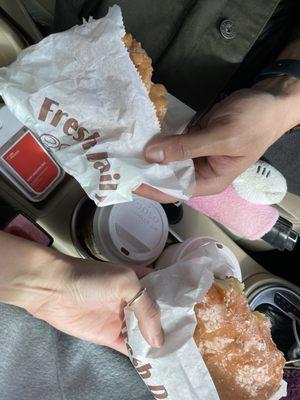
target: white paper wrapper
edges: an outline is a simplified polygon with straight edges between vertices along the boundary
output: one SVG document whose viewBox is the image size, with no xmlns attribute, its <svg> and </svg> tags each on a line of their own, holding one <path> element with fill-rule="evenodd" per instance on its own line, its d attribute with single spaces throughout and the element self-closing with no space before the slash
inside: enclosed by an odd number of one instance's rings
<svg viewBox="0 0 300 400">
<path fill-rule="evenodd" d="M 150 100 L 146 89 L 122 41 L 125 32 L 120 7 L 114 6 L 109 11 L 106 17 L 98 20 L 91 20 L 64 32 L 48 36 L 39 43 L 22 51 L 17 60 L 7 68 L 0 69 L 0 92 L 5 102 L 18 119 L 39 136 L 46 147 L 53 152 L 56 159 L 65 170 L 76 178 L 89 196 L 98 206 L 113 204 L 132 200 L 132 191 L 142 183 L 148 184 L 170 195 L 186 200 L 192 193 L 194 181 L 194 171 L 192 161 L 175 162 L 168 165 L 149 164 L 144 160 L 143 149 L 145 145 L 160 129 L 154 106 Z"/>
<path fill-rule="evenodd" d="M 201 301 L 213 282 L 214 276 L 223 279 L 227 276 L 231 276 L 235 266 L 228 265 L 221 253 L 217 251 L 215 243 L 210 242 L 197 249 L 188 257 L 165 269 L 156 271 L 142 279 L 142 283 L 160 306 L 162 323 L 165 334 L 165 345 L 159 349 L 151 348 L 144 339 L 139 330 L 137 321 L 133 313 L 127 309 L 125 313 L 126 324 L 127 328 L 124 328 L 124 334 L 128 347 L 132 363 L 156 399 L 183 400 L 215 400 L 219 399 L 217 392 L 208 370 L 194 341 L 193 336 L 196 325 L 196 318 L 194 312 L 194 304 Z M 282 386 L 272 400 L 278 400 L 284 395 L 286 386 L 283 380 Z"/>
<path fill-rule="evenodd" d="M 286 382 L 283 380 L 282 379 L 280 387 L 276 393 L 269 399 L 272 400 L 279 400 L 283 397 L 286 397 L 287 393 L 287 382 Z"/>
</svg>

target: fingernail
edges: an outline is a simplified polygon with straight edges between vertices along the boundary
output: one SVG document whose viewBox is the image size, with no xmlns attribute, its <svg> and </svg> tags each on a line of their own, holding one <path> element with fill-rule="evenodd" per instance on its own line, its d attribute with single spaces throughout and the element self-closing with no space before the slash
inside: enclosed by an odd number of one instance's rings
<svg viewBox="0 0 300 400">
<path fill-rule="evenodd" d="M 159 334 L 152 336 L 150 340 L 151 342 L 151 347 L 158 348 L 162 347 L 162 346 L 164 343 L 164 335 L 162 331 Z"/>
<path fill-rule="evenodd" d="M 156 148 L 154 147 L 155 148 L 150 148 L 150 149 L 146 151 L 146 157 L 148 161 L 153 162 L 161 162 L 163 161 L 165 157 L 164 152 L 163 150 L 157 147 Z"/>
</svg>

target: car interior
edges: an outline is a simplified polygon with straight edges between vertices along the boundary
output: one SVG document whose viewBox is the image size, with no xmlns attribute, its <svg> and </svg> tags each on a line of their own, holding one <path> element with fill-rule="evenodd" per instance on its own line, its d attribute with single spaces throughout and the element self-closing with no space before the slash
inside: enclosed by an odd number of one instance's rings
<svg viewBox="0 0 300 400">
<path fill-rule="evenodd" d="M 289 360 L 300 358 L 300 348 L 297 349 L 296 340 L 293 334 L 291 312 L 300 320 L 300 283 L 299 272 L 300 242 L 292 252 L 277 250 L 263 240 L 247 240 L 234 232 L 184 204 L 163 205 L 169 221 L 169 236 L 168 243 L 183 241 L 193 236 L 209 236 L 226 245 L 235 255 L 240 263 L 245 290 L 251 307 L 268 315 L 271 319 L 273 339 Z M 61 252 L 75 257 L 92 258 L 82 239 L 82 231 L 85 227 L 85 214 L 82 208 L 96 207 L 88 197 L 75 179 L 65 174 L 56 186 L 46 198 L 39 201 L 30 201 L 4 174 L 0 174 L 0 228 L 4 229 L 19 213 L 24 216 L 47 236 L 49 245 Z M 50 27 L 54 17 L 55 0 L 6 1 L 0 0 L 0 68 L 8 65 L 15 60 L 21 50 L 39 41 L 50 32 Z M 300 233 L 300 197 L 289 192 L 280 204 L 276 205 L 280 215 L 292 223 L 294 230 Z"/>
</svg>

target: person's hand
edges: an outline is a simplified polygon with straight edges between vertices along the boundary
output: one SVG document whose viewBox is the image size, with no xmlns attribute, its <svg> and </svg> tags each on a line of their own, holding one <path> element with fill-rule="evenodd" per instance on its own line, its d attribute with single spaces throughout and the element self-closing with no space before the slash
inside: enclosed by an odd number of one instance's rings
<svg viewBox="0 0 300 400">
<path fill-rule="evenodd" d="M 299 81 L 293 78 L 273 78 L 261 82 L 251 89 L 246 89 L 238 91 L 218 103 L 203 117 L 198 126 L 191 128 L 186 134 L 178 136 L 159 136 L 148 143 L 145 149 L 145 158 L 150 162 L 167 163 L 171 161 L 183 160 L 193 158 L 195 167 L 196 183 L 194 196 L 216 194 L 226 189 L 233 181 L 239 175 L 258 160 L 271 145 L 287 131 L 299 123 L 300 118 Z M 163 202 L 176 200 L 164 195 L 157 191 L 148 187 L 142 186 L 137 193 Z"/>
<path fill-rule="evenodd" d="M 52 249 L 4 232 L 0 231 L 0 302 L 17 306 L 23 308 L 36 317 L 44 320 L 61 331 L 79 338 L 99 344 L 108 346 L 126 354 L 126 347 L 121 334 L 121 326 L 123 322 L 124 307 L 143 289 L 139 278 L 151 272 L 150 268 L 140 267 L 135 268 L 97 261 L 75 258 L 64 255 Z M 163 343 L 164 338 L 160 320 L 160 311 L 155 301 L 151 299 L 148 293 L 144 292 L 142 296 L 132 304 L 131 308 L 137 317 L 142 335 L 152 347 L 160 347 Z"/>
<path fill-rule="evenodd" d="M 121 334 L 121 329 L 124 314 L 123 310 L 127 303 L 141 290 L 142 286 L 135 271 L 131 268 L 107 263 L 70 258 L 65 258 L 65 272 L 59 275 L 59 281 L 54 291 L 50 289 L 50 294 L 45 294 L 34 304 L 29 307 L 28 311 L 36 317 L 45 321 L 56 328 L 70 335 L 98 344 L 110 347 L 126 354 L 126 347 Z M 163 335 L 160 322 L 160 312 L 158 307 L 146 291 L 132 307 L 139 322 L 140 330 L 144 337 L 152 347 L 160 347 L 163 342 Z M 150 273 L 151 269 L 139 267 L 139 276 Z M 53 289 L 53 285 L 49 283 L 48 287 Z"/>
</svg>

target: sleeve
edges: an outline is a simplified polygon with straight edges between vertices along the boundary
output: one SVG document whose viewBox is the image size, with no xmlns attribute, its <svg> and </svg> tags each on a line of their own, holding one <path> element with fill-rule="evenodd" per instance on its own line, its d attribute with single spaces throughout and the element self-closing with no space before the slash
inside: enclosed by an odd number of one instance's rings
<svg viewBox="0 0 300 400">
<path fill-rule="evenodd" d="M 299 14 L 299 19 L 296 24 L 288 40 L 287 45 L 297 40 L 300 40 L 300 16 Z"/>
<path fill-rule="evenodd" d="M 55 12 L 54 23 L 54 31 L 57 32 L 63 31 L 72 27 L 77 24 L 81 24 L 82 20 L 81 15 L 83 11 L 87 10 L 96 2 L 100 3 L 101 0 L 56 0 Z"/>
</svg>

